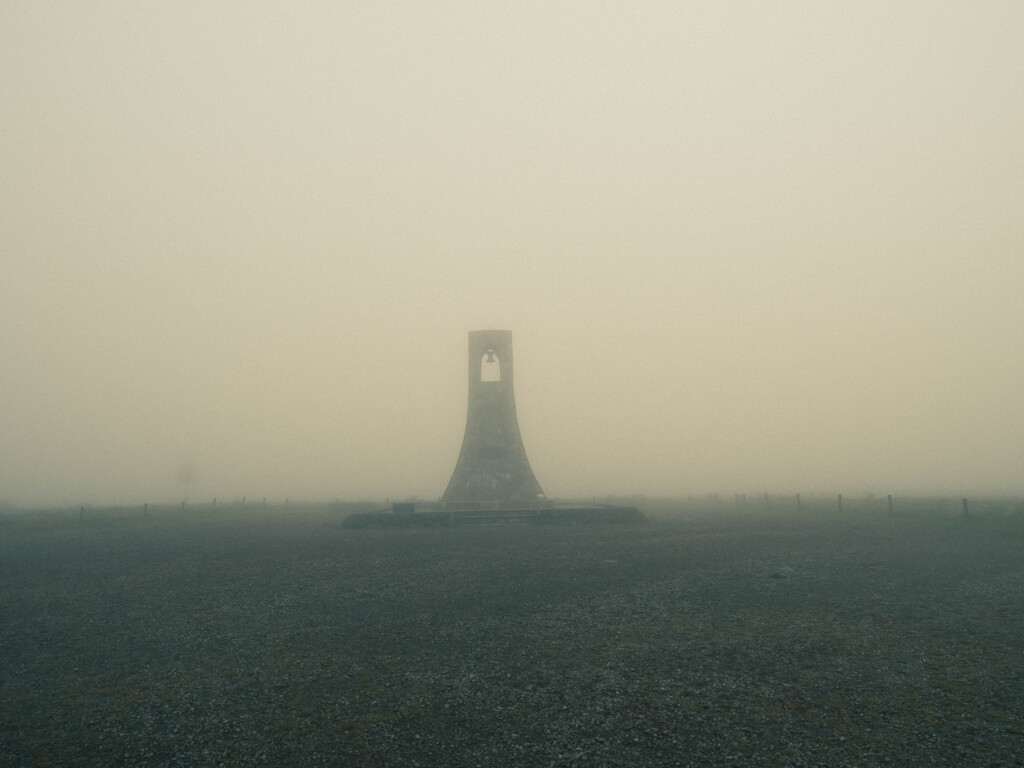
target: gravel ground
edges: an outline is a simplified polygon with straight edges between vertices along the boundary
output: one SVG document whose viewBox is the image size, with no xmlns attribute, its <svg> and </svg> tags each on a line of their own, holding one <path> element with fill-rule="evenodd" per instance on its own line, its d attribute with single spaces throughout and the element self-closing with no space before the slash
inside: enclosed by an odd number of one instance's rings
<svg viewBox="0 0 1024 768">
<path fill-rule="evenodd" d="M 1024 766 L 1024 523 L 1019 518 L 993 523 L 922 516 L 907 519 L 800 512 L 765 514 L 666 513 L 644 524 L 500 527 L 381 531 L 344 530 L 335 511 L 250 512 L 179 512 L 2 515 L 0 523 L 0 765 L 715 766 Z"/>
</svg>

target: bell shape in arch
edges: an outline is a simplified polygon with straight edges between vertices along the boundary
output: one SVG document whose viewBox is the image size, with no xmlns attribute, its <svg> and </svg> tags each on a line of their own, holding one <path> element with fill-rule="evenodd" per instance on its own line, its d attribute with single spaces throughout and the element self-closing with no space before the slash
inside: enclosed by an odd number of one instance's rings
<svg viewBox="0 0 1024 768">
<path fill-rule="evenodd" d="M 457 463 L 442 499 L 446 503 L 493 501 L 533 501 L 543 497 L 543 492 L 528 461 L 519 428 L 513 389 L 514 375 L 511 331 L 470 331 L 468 355 L 469 368 L 467 418 L 463 441 Z"/>
</svg>

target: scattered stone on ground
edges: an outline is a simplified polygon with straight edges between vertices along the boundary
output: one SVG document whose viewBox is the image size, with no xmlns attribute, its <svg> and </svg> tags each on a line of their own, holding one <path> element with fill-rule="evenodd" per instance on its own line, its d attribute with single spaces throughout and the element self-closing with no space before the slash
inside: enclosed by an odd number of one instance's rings
<svg viewBox="0 0 1024 768">
<path fill-rule="evenodd" d="M 0 529 L 0 765 L 593 766 L 1020 766 L 1024 752 L 1024 531 L 1012 520 L 997 531 L 966 521 L 855 519 L 819 514 L 662 516 L 640 525 L 517 526 L 385 531 L 346 531 L 334 515 L 282 511 L 278 514 L 159 514 L 121 519 L 4 515 Z"/>
</svg>

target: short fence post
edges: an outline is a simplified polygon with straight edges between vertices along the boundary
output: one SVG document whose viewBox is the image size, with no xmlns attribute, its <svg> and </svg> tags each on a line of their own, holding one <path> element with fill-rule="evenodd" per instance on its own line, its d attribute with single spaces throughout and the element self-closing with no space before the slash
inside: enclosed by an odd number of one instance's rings
<svg viewBox="0 0 1024 768">
<path fill-rule="evenodd" d="M 893 515 L 893 498 L 891 494 L 889 494 L 887 498 L 888 502 L 888 511 L 889 515 Z"/>
<path fill-rule="evenodd" d="M 962 500 L 963 516 L 966 517 L 968 516 L 968 502 L 967 498 L 963 498 Z"/>
<path fill-rule="evenodd" d="M 796 505 L 798 510 L 801 509 L 801 498 L 800 493 L 796 493 Z"/>
<path fill-rule="evenodd" d="M 842 493 L 838 494 L 838 501 L 837 506 L 838 512 L 842 512 Z"/>
</svg>

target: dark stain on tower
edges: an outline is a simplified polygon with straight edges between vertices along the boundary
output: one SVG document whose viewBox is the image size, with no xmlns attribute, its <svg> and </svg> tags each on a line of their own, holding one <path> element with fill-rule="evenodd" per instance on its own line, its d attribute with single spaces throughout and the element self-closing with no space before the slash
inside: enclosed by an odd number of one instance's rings
<svg viewBox="0 0 1024 768">
<path fill-rule="evenodd" d="M 511 330 L 469 332 L 468 410 L 464 438 L 456 466 L 442 499 L 446 503 L 489 501 L 523 501 L 543 498 L 543 492 L 529 465 L 518 424 L 513 385 L 514 373 Z"/>
</svg>

